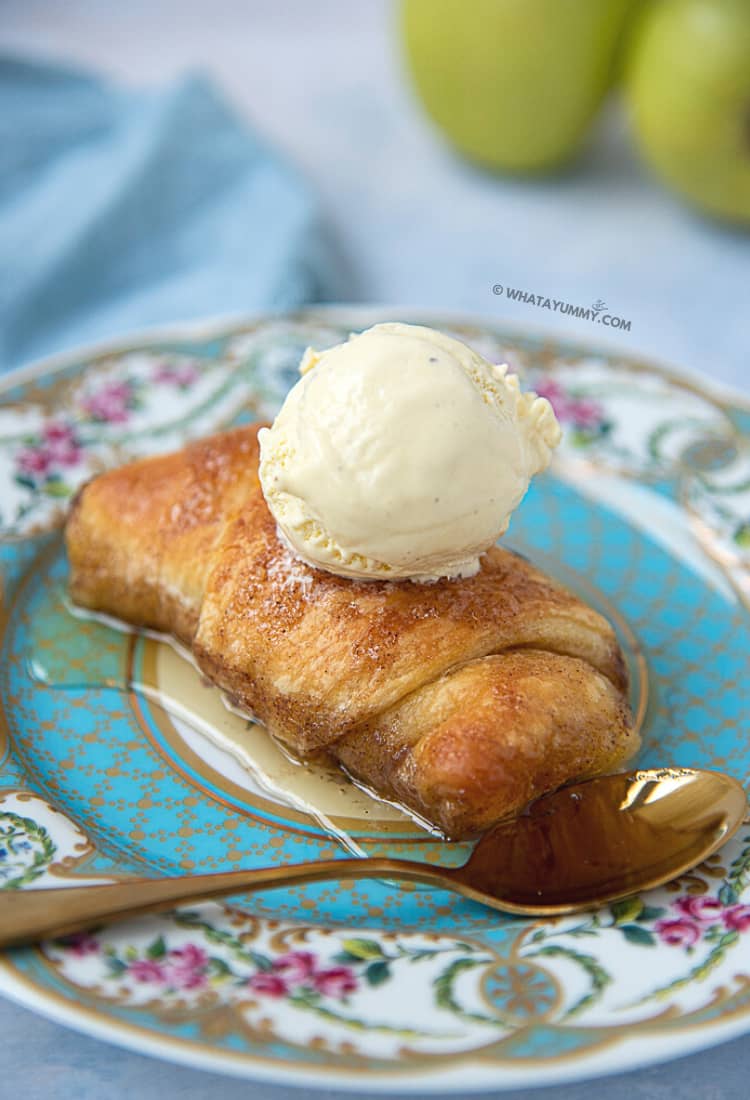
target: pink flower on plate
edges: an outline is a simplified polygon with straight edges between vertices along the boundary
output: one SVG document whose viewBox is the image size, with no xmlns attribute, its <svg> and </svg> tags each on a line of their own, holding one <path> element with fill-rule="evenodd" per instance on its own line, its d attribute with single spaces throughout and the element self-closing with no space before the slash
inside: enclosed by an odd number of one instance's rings
<svg viewBox="0 0 750 1100">
<path fill-rule="evenodd" d="M 52 422 L 45 425 L 42 433 L 47 454 L 55 465 L 68 466 L 76 465 L 80 461 L 82 450 L 78 443 L 74 430 L 70 425 L 57 422 Z"/>
<path fill-rule="evenodd" d="M 193 362 L 171 363 L 167 361 L 162 361 L 156 364 L 151 378 L 156 383 L 176 385 L 181 388 L 186 388 L 199 378 L 199 371 Z"/>
<path fill-rule="evenodd" d="M 150 959 L 137 959 L 129 963 L 128 968 L 128 972 L 136 981 L 144 983 L 153 982 L 164 983 L 167 977 L 163 966 L 160 962 Z"/>
<path fill-rule="evenodd" d="M 204 949 L 194 944 L 186 944 L 184 947 L 172 949 L 169 953 L 170 959 L 178 961 L 180 965 L 186 965 L 194 968 L 205 965 L 208 961 L 208 957 Z"/>
<path fill-rule="evenodd" d="M 193 989 L 203 987 L 206 983 L 206 966 L 208 959 L 206 952 L 201 948 L 192 944 L 188 944 L 183 947 L 170 951 L 165 966 L 165 973 L 168 981 L 179 989 Z"/>
<path fill-rule="evenodd" d="M 64 423 L 52 421 L 45 424 L 42 433 L 44 439 L 46 443 L 52 445 L 73 442 L 75 441 L 75 434 L 72 426 Z"/>
<path fill-rule="evenodd" d="M 47 474 L 52 464 L 52 457 L 46 448 L 29 446 L 16 453 L 15 459 L 17 468 L 22 474 L 35 478 L 42 478 Z"/>
<path fill-rule="evenodd" d="M 724 907 L 718 898 L 685 895 L 676 900 L 674 905 L 683 915 L 701 924 L 711 924 L 721 920 L 724 912 Z"/>
<path fill-rule="evenodd" d="M 73 954 L 80 957 L 92 954 L 98 953 L 100 949 L 100 945 L 98 941 L 88 933 L 76 933 L 65 937 L 60 941 L 65 948 Z"/>
<path fill-rule="evenodd" d="M 728 929 L 740 932 L 744 932 L 750 929 L 750 905 L 744 904 L 737 904 L 726 909 L 723 915 L 724 924 Z"/>
<path fill-rule="evenodd" d="M 316 964 L 316 957 L 312 952 L 304 951 L 292 951 L 276 959 L 273 963 L 273 971 L 282 976 L 284 981 L 291 986 L 305 983 L 313 974 Z"/>
<path fill-rule="evenodd" d="M 73 427 L 64 423 L 52 421 L 43 426 L 41 433 L 41 438 L 18 451 L 15 457 L 17 476 L 36 482 L 46 481 L 61 467 L 75 466 L 81 459 L 83 453 L 75 434 Z"/>
<path fill-rule="evenodd" d="M 602 406 L 593 401 L 583 399 L 570 402 L 567 411 L 567 416 L 578 428 L 595 428 L 604 418 L 604 412 Z"/>
<path fill-rule="evenodd" d="M 121 423 L 127 421 L 133 404 L 134 392 L 132 384 L 127 381 L 110 381 L 83 399 L 82 407 L 94 420 L 111 423 Z"/>
<path fill-rule="evenodd" d="M 323 995 L 340 998 L 356 990 L 358 984 L 355 974 L 348 966 L 339 966 L 320 971 L 313 976 L 313 987 Z"/>
<path fill-rule="evenodd" d="M 688 947 L 693 946 L 699 939 L 701 935 L 701 928 L 693 921 L 686 919 L 660 919 L 654 926 L 655 930 L 667 945 Z"/>
<path fill-rule="evenodd" d="M 281 997 L 287 994 L 288 988 L 284 980 L 277 975 L 266 972 L 259 972 L 248 980 L 248 987 L 254 991 L 263 995 L 275 998 Z"/>
</svg>

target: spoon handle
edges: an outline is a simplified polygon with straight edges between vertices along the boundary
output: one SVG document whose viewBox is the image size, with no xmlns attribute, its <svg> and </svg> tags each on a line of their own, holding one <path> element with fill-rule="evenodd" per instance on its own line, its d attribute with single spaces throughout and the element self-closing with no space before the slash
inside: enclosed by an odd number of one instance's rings
<svg viewBox="0 0 750 1100">
<path fill-rule="evenodd" d="M 387 876 L 454 889 L 460 884 L 452 882 L 450 870 L 410 861 L 381 858 L 355 859 L 350 858 L 203 875 L 133 880 L 101 885 L 8 891 L 0 893 L 0 948 L 19 946 L 46 938 L 62 936 L 119 920 L 144 914 L 169 910 L 183 903 L 196 903 L 207 899 L 257 890 L 323 880 L 351 880 Z"/>
</svg>

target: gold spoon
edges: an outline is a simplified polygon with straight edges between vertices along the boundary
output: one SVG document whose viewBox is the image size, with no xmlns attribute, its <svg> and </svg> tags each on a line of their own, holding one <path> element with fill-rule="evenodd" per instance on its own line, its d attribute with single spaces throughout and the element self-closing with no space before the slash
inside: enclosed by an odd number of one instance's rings
<svg viewBox="0 0 750 1100">
<path fill-rule="evenodd" d="M 721 773 L 679 768 L 661 768 L 601 777 L 569 787 L 539 799 L 522 816 L 500 823 L 482 837 L 465 865 L 454 870 L 405 860 L 382 858 L 333 860 L 252 870 L 171 878 L 137 879 L 106 885 L 13 891 L 0 894 L 0 947 L 16 946 L 141 914 L 167 910 L 181 904 L 260 889 L 330 879 L 397 878 L 446 888 L 506 913 L 533 916 L 557 915 L 595 908 L 674 879 L 703 861 L 736 832 L 748 811 L 745 792 L 738 781 Z"/>
</svg>

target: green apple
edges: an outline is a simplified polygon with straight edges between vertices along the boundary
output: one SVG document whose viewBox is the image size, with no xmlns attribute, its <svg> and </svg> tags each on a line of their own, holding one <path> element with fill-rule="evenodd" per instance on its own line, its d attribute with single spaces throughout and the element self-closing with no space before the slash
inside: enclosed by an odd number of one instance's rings
<svg viewBox="0 0 750 1100">
<path fill-rule="evenodd" d="M 655 0 L 633 0 L 629 10 L 626 15 L 617 43 L 611 75 L 611 84 L 613 88 L 619 86 L 624 80 L 627 62 L 629 58 L 631 49 L 631 43 L 638 30 L 640 21 Z"/>
<path fill-rule="evenodd" d="M 640 23 L 632 46 L 626 77 L 627 90 L 636 138 L 645 159 L 660 177 L 703 210 L 727 219 L 750 225 L 750 0 L 658 0 Z"/>
<path fill-rule="evenodd" d="M 495 168 L 522 171 L 544 170 L 562 163 L 576 151 L 611 82 L 619 35 L 631 11 L 641 0 L 403 0 L 402 27 L 407 59 L 416 87 L 430 116 L 460 151 L 479 162 Z"/>
</svg>

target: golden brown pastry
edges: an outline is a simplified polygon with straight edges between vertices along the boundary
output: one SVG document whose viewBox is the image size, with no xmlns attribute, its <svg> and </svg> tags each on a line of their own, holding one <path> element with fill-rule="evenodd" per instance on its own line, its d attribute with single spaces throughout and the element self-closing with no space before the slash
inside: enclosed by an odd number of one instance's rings
<svg viewBox="0 0 750 1100">
<path fill-rule="evenodd" d="M 377 794 L 400 802 L 453 838 L 467 836 L 524 807 L 530 800 L 571 780 L 617 769 L 638 747 L 627 702 L 627 674 L 613 630 L 600 615 L 520 557 L 497 546 L 485 554 L 478 575 L 423 585 L 410 582 L 354 581 L 305 566 L 280 543 L 258 481 L 257 425 L 224 432 L 169 455 L 142 460 L 101 475 L 82 489 L 72 507 L 66 531 L 73 599 L 80 605 L 174 635 L 191 648 L 202 671 L 301 757 L 326 752 Z"/>
</svg>

